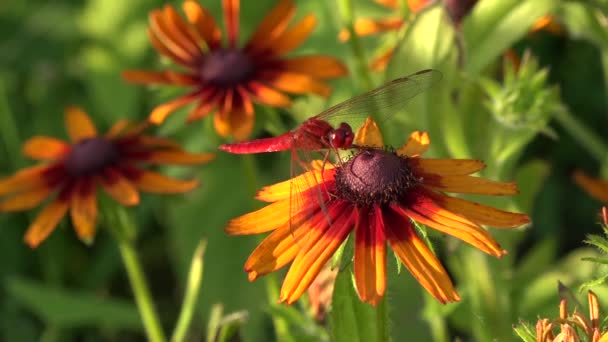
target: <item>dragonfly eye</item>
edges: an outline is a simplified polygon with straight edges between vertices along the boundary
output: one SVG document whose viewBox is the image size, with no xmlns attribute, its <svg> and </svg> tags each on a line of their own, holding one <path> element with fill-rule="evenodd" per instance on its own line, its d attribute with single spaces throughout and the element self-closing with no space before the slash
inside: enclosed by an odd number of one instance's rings
<svg viewBox="0 0 608 342">
<path fill-rule="evenodd" d="M 336 129 L 331 132 L 329 138 L 331 146 L 335 147 L 336 148 L 340 148 L 343 146 L 345 139 L 344 132 L 340 129 Z"/>
</svg>

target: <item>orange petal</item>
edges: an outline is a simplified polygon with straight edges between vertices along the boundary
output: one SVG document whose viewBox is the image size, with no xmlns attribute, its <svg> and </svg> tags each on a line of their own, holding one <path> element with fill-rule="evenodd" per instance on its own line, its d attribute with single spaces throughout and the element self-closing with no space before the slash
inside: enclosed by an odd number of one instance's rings
<svg viewBox="0 0 608 342">
<path fill-rule="evenodd" d="M 96 137 L 97 133 L 96 129 L 89 116 L 81 109 L 77 107 L 69 106 L 65 110 L 65 119 L 67 131 L 68 135 L 73 142 L 77 142 L 84 139 Z"/>
<path fill-rule="evenodd" d="M 24 240 L 31 248 L 35 248 L 48 237 L 53 230 L 54 230 L 61 219 L 66 213 L 69 206 L 68 202 L 60 200 L 55 200 L 42 210 L 31 224 L 25 234 Z"/>
<path fill-rule="evenodd" d="M 152 123 L 156 124 L 160 124 L 173 112 L 179 108 L 184 106 L 195 100 L 199 95 L 198 91 L 197 91 L 179 97 L 171 101 L 161 105 L 157 106 L 150 114 L 149 119 Z"/>
<path fill-rule="evenodd" d="M 322 177 L 320 170 L 310 171 L 289 180 L 262 188 L 256 195 L 256 199 L 268 202 L 273 202 L 283 200 L 289 200 L 293 181 L 299 185 L 297 188 L 300 191 L 306 191 L 311 187 L 319 185 L 323 183 L 323 181 L 328 182 L 333 181 L 335 170 L 331 170 L 326 167 L 324 176 Z"/>
<path fill-rule="evenodd" d="M 70 212 L 72 222 L 79 239 L 88 244 L 92 243 L 94 237 L 96 224 L 98 213 L 96 195 L 93 181 L 88 182 L 81 182 L 71 199 L 71 208 Z"/>
<path fill-rule="evenodd" d="M 30 158 L 38 160 L 55 160 L 63 158 L 70 150 L 70 145 L 56 138 L 40 136 L 36 136 L 26 141 L 23 147 L 23 153 Z"/>
<path fill-rule="evenodd" d="M 224 22 L 226 27 L 228 42 L 229 47 L 233 48 L 236 47 L 238 41 L 239 27 L 239 18 L 240 0 L 223 0 L 222 3 L 223 4 Z"/>
<path fill-rule="evenodd" d="M 428 148 L 430 144 L 430 140 L 427 132 L 414 131 L 407 140 L 404 144 L 397 152 L 399 156 L 415 157 L 423 154 Z"/>
<path fill-rule="evenodd" d="M 136 187 L 143 191 L 153 193 L 171 194 L 182 193 L 190 191 L 197 187 L 199 184 L 199 180 L 181 180 L 168 177 L 153 171 L 142 170 L 132 180 Z"/>
<path fill-rule="evenodd" d="M 383 148 L 384 146 L 383 139 L 377 124 L 373 121 L 371 117 L 367 117 L 365 123 L 356 131 L 354 143 L 359 146 L 364 146 L 378 148 Z"/>
<path fill-rule="evenodd" d="M 170 5 L 165 5 L 163 9 L 162 16 L 164 20 L 165 27 L 176 42 L 186 50 L 193 59 L 196 59 L 196 56 L 201 56 L 202 52 L 199 47 L 197 37 L 189 25 L 187 25 L 174 8 Z"/>
<path fill-rule="evenodd" d="M 314 55 L 310 56 L 301 56 L 288 59 L 282 62 L 281 65 L 285 70 L 296 73 L 305 74 L 317 78 L 334 78 L 346 75 L 348 71 L 347 67 L 337 59 L 328 56 L 318 55 Z"/>
<path fill-rule="evenodd" d="M 183 38 L 178 32 L 168 25 L 161 10 L 152 10 L 149 14 L 150 29 L 152 33 L 160 42 L 160 43 L 174 55 L 178 57 L 180 61 L 185 61 L 192 65 L 198 58 L 200 54 L 189 50 L 185 47 L 187 44 Z"/>
<path fill-rule="evenodd" d="M 281 268 L 294 259 L 299 249 L 293 237 L 289 225 L 286 224 L 276 230 L 262 241 L 262 242 L 252 253 L 245 264 L 245 271 L 249 273 L 249 278 L 251 282 L 259 277 L 272 272 Z"/>
<path fill-rule="evenodd" d="M 274 88 L 284 91 L 297 94 L 302 94 L 312 92 L 322 96 L 327 97 L 330 95 L 331 91 L 330 87 L 325 83 L 307 75 L 289 72 L 269 72 L 261 74 L 261 76 L 265 83 Z"/>
<path fill-rule="evenodd" d="M 397 48 L 391 48 L 383 52 L 372 60 L 370 64 L 370 68 L 374 71 L 381 71 L 386 69 L 396 49 Z"/>
<path fill-rule="evenodd" d="M 484 162 L 480 160 L 466 159 L 434 159 L 412 158 L 408 160 L 411 167 L 425 174 L 433 174 L 442 176 L 463 175 L 469 175 L 485 168 Z"/>
<path fill-rule="evenodd" d="M 162 164 L 194 165 L 205 163 L 211 160 L 216 156 L 212 153 L 190 153 L 179 149 L 181 150 L 157 151 L 153 151 L 144 154 L 141 158 L 136 158 L 148 163 L 164 165 Z"/>
<path fill-rule="evenodd" d="M 415 13 L 418 12 L 427 6 L 432 1 L 430 0 L 407 0 L 410 10 Z M 375 0 L 377 1 L 379 0 Z"/>
<path fill-rule="evenodd" d="M 356 207 L 355 238 L 354 267 L 355 281 L 358 293 L 361 300 L 375 306 L 379 303 L 383 296 L 386 288 L 386 240 L 384 230 L 384 224 L 380 207 L 374 207 L 375 211 L 373 216 L 366 210 L 360 211 Z"/>
<path fill-rule="evenodd" d="M 162 55 L 170 59 L 174 62 L 188 68 L 193 68 L 193 60 L 183 58 L 173 52 L 168 48 L 166 46 L 156 35 L 151 28 L 148 28 L 147 33 L 150 40 L 155 49 Z"/>
<path fill-rule="evenodd" d="M 122 72 L 122 76 L 127 82 L 142 84 L 171 84 L 187 86 L 195 85 L 199 83 L 197 78 L 189 74 L 179 73 L 167 70 L 159 72 L 154 72 L 139 70 L 128 70 Z"/>
<path fill-rule="evenodd" d="M 597 178 L 591 177 L 582 171 L 576 170 L 573 176 L 576 183 L 581 187 L 590 195 L 596 199 L 604 203 L 608 203 L 608 181 Z"/>
<path fill-rule="evenodd" d="M 289 22 L 294 16 L 296 7 L 292 1 L 288 0 L 281 0 L 264 18 L 250 39 L 247 45 L 246 49 L 264 50 L 259 48 L 267 46 L 269 42 L 273 40 L 284 32 Z"/>
<path fill-rule="evenodd" d="M 386 236 L 391 246 L 395 253 L 417 281 L 435 298 L 442 303 L 454 302 L 461 300 L 455 289 L 449 276 L 441 263 L 420 238 L 416 234 L 410 221 L 396 215 L 388 209 L 385 213 L 385 228 Z"/>
<path fill-rule="evenodd" d="M 0 212 L 8 212 L 21 211 L 31 209 L 37 206 L 45 200 L 51 192 L 52 188 L 44 186 L 34 188 L 15 194 L 4 200 L 0 201 Z"/>
<path fill-rule="evenodd" d="M 399 9 L 399 4 L 400 0 L 373 0 L 377 3 L 386 7 L 390 9 L 397 10 Z M 408 3 L 414 1 L 429 1 L 427 0 L 408 0 Z"/>
<path fill-rule="evenodd" d="M 287 107 L 291 105 L 291 99 L 287 96 L 282 93 L 264 85 L 256 81 L 252 81 L 247 85 L 253 99 L 260 103 L 272 106 L 279 107 Z"/>
<path fill-rule="evenodd" d="M 191 0 L 186 0 L 183 4 L 184 11 L 189 21 L 197 27 L 199 33 L 210 49 L 214 49 L 220 46 L 221 36 L 221 32 L 212 15 L 195 1 Z"/>
<path fill-rule="evenodd" d="M 0 179 L 0 195 L 11 193 L 19 192 L 25 189 L 37 187 L 47 184 L 43 174 L 54 166 L 46 165 L 36 165 L 38 166 L 29 167 L 16 172 L 13 176 L 2 179 Z"/>
<path fill-rule="evenodd" d="M 501 210 L 475 202 L 466 200 L 428 191 L 428 196 L 432 197 L 435 202 L 440 206 L 456 214 L 464 217 L 476 223 L 497 228 L 509 228 L 521 226 L 530 222 L 530 218 L 525 214 L 509 212 Z"/>
<path fill-rule="evenodd" d="M 200 99 L 198 104 L 192 110 L 187 117 L 187 122 L 193 122 L 199 120 L 212 113 L 212 112 L 222 98 L 223 94 L 223 91 L 219 91 L 214 87 L 209 87 L 201 91 Z"/>
<path fill-rule="evenodd" d="M 214 122 L 216 131 L 222 136 L 232 135 L 235 140 L 240 141 L 246 140 L 251 134 L 254 124 L 254 115 L 246 113 L 242 110 L 237 109 L 230 112 L 222 113 L 217 112 L 214 116 Z"/>
<path fill-rule="evenodd" d="M 103 189 L 117 202 L 125 206 L 132 206 L 139 203 L 139 193 L 132 183 L 120 173 L 112 169 L 105 169 L 103 176 L 97 180 L 102 184 Z"/>
<path fill-rule="evenodd" d="M 230 220 L 224 229 L 227 234 L 232 235 L 245 235 L 256 234 L 278 229 L 289 222 L 290 206 L 289 201 L 279 201 L 268 205 L 261 209 Z"/>
<path fill-rule="evenodd" d="M 490 180 L 484 178 L 465 175 L 445 176 L 432 175 L 421 173 L 417 173 L 417 175 L 423 178 L 423 184 L 428 187 L 437 190 L 449 192 L 472 194 L 495 195 L 513 195 L 518 193 L 517 184 L 514 182 L 501 182 Z"/>
<path fill-rule="evenodd" d="M 276 56 L 289 53 L 290 52 L 302 44 L 308 37 L 316 25 L 316 18 L 312 15 L 306 15 L 301 21 L 294 25 L 275 39 L 268 41 L 267 46 L 271 53 Z"/>
<path fill-rule="evenodd" d="M 373 20 L 372 19 L 361 19 L 357 19 L 354 25 L 355 31 L 357 35 L 362 36 L 373 35 L 378 33 L 400 29 L 404 25 L 404 20 L 400 18 L 386 18 Z"/>
</svg>

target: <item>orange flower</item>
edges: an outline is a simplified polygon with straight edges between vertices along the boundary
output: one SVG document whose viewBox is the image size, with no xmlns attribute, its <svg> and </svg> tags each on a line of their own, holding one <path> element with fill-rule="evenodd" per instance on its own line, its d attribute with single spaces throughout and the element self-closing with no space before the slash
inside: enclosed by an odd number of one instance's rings
<svg viewBox="0 0 608 342">
<path fill-rule="evenodd" d="M 139 190 L 155 193 L 180 193 L 190 191 L 198 185 L 198 181 L 194 180 L 183 181 L 170 178 L 156 172 L 142 169 L 141 163 L 158 165 L 169 164 L 187 165 L 204 163 L 213 158 L 213 154 L 190 154 L 180 148 L 176 143 L 165 139 L 142 135 L 143 125 L 134 127 L 125 121 L 119 121 L 104 135 L 98 135 L 97 130 L 85 112 L 78 108 L 68 107 L 65 114 L 66 125 L 71 144 L 52 137 L 36 136 L 28 140 L 23 147 L 23 153 L 32 159 L 46 161 L 42 164 L 24 169 L 11 176 L 0 180 L 0 212 L 11 212 L 28 210 L 37 206 L 54 193 L 55 197 L 38 215 L 31 224 L 25 235 L 25 241 L 30 247 L 35 248 L 46 239 L 69 209 L 72 222 L 78 237 L 86 243 L 90 243 L 94 237 L 98 213 L 96 194 L 96 188 L 99 184 L 113 199 L 125 206 L 131 206 L 139 203 Z"/>
<path fill-rule="evenodd" d="M 597 178 L 592 177 L 588 175 L 584 172 L 580 170 L 576 170 L 573 175 L 574 181 L 588 193 L 592 197 L 603 203 L 608 204 L 608 181 Z"/>
<path fill-rule="evenodd" d="M 294 179 L 266 187 L 256 197 L 271 204 L 259 210 L 231 220 L 225 230 L 232 235 L 256 234 L 274 230 L 254 251 L 244 265 L 251 281 L 291 263 L 282 287 L 279 300 L 289 304 L 297 300 L 311 284 L 323 266 L 353 230 L 355 238 L 354 277 L 359 296 L 364 301 L 374 305 L 380 301 L 386 289 L 386 246 L 387 242 L 411 273 L 428 292 L 442 303 L 458 301 L 460 298 L 442 264 L 417 234 L 413 221 L 458 238 L 491 255 L 499 257 L 505 253 L 494 238 L 481 225 L 506 228 L 516 227 L 529 222 L 528 215 L 503 211 L 482 204 L 448 196 L 444 192 L 496 195 L 511 195 L 517 193 L 516 184 L 491 181 L 470 175 L 484 168 L 484 164 L 477 160 L 439 159 L 425 159 L 420 157 L 430 143 L 427 133 L 414 132 L 406 143 L 396 151 L 385 150 L 380 132 L 374 122 L 369 119 L 357 133 L 356 146 L 366 146 L 341 166 L 313 170 Z M 299 203 L 291 203 L 292 181 L 298 183 Z"/>
<path fill-rule="evenodd" d="M 184 72 L 168 70 L 154 72 L 133 70 L 124 72 L 123 76 L 127 81 L 144 84 L 172 84 L 191 88 L 190 92 L 155 108 L 150 115 L 150 120 L 157 124 L 162 123 L 174 110 L 192 102 L 198 102 L 188 117 L 189 121 L 200 119 L 215 111 L 214 121 L 217 132 L 223 136 L 231 135 L 238 140 L 245 140 L 250 134 L 254 124 L 254 111 L 253 102 L 276 107 L 288 107 L 292 100 L 282 92 L 297 94 L 314 93 L 323 96 L 330 95 L 330 87 L 322 80 L 344 76 L 347 72 L 346 67 L 336 59 L 323 55 L 300 56 L 287 59 L 282 56 L 291 52 L 305 41 L 316 25 L 316 18 L 309 14 L 296 24 L 288 28 L 288 24 L 295 14 L 295 6 L 291 0 L 282 0 L 265 18 L 244 46 L 238 48 L 239 34 L 239 14 L 240 4 L 238 0 L 223 0 L 224 20 L 227 33 L 227 45 L 223 46 L 220 30 L 210 13 L 193 0 L 183 2 L 183 7 L 187 20 L 182 19 L 172 5 L 167 5 L 161 10 L 155 10 L 150 13 L 150 27 L 148 31 L 151 41 L 158 52 L 183 68 Z"/>
</svg>

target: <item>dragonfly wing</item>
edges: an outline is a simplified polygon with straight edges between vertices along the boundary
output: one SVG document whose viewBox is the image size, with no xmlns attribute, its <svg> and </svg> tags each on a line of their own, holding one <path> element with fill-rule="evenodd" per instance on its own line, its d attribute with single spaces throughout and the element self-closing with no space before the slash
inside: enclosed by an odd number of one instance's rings
<svg viewBox="0 0 608 342">
<path fill-rule="evenodd" d="M 442 76 L 441 72 L 431 69 L 426 69 L 409 75 L 390 81 L 379 87 L 350 99 L 327 109 L 316 116 L 317 119 L 327 121 L 335 127 L 342 122 L 350 124 L 353 129 L 360 127 L 368 116 L 372 116 L 381 122 L 387 120 L 394 115 L 410 100 L 419 94 L 425 91 L 441 80 Z"/>
</svg>

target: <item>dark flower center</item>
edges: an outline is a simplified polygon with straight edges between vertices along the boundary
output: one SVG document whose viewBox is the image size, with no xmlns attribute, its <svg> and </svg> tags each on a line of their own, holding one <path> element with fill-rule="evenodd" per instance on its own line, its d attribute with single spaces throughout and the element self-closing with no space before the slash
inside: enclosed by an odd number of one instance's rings
<svg viewBox="0 0 608 342">
<path fill-rule="evenodd" d="M 90 174 L 101 171 L 105 167 L 117 161 L 119 155 L 117 150 L 112 142 L 102 138 L 96 137 L 83 140 L 73 146 L 71 151 L 65 161 L 65 166 L 68 173 L 72 176 L 76 177 Z"/>
<path fill-rule="evenodd" d="M 382 205 L 403 199 L 408 189 L 420 184 L 407 164 L 407 159 L 399 156 L 393 152 L 376 149 L 368 149 L 360 152 L 343 165 L 336 169 L 335 177 L 338 196 L 344 199 L 359 205 Z"/>
<path fill-rule="evenodd" d="M 200 70 L 200 75 L 203 80 L 216 86 L 225 87 L 229 87 L 240 83 L 249 79 L 255 70 L 254 64 L 248 56 L 243 51 L 236 49 L 220 49 L 209 54 L 204 61 Z"/>
</svg>

